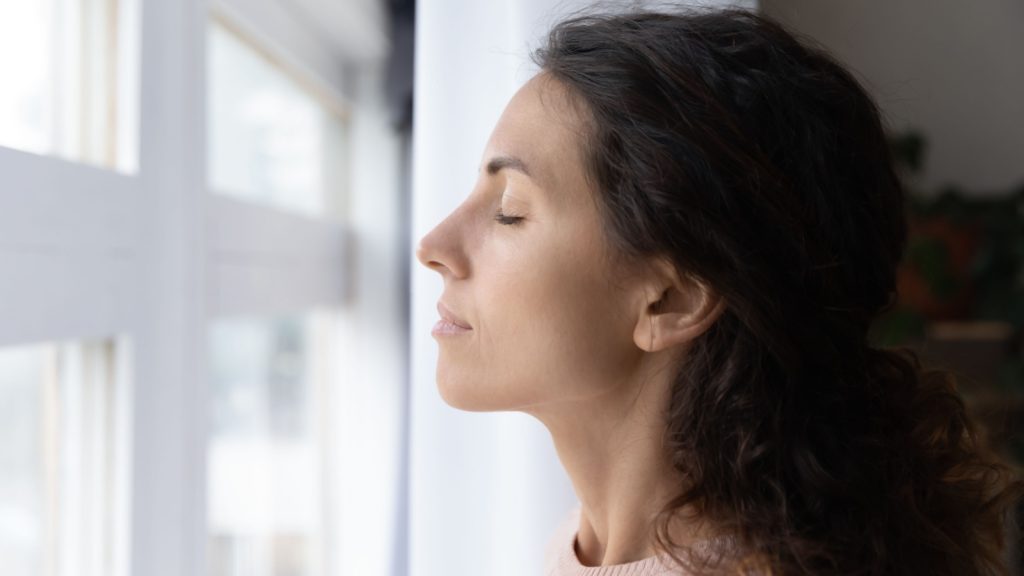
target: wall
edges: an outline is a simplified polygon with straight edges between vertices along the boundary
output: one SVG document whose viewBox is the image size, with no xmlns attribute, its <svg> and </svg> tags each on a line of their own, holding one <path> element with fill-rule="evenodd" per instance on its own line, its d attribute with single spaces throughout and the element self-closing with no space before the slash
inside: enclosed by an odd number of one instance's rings
<svg viewBox="0 0 1024 576">
<path fill-rule="evenodd" d="M 973 2 L 894 0 L 860 0 L 854 3 L 837 0 L 762 0 L 763 11 L 819 41 L 862 77 L 895 128 L 919 127 L 930 144 L 921 185 L 930 190 L 947 183 L 959 185 L 977 193 L 1002 192 L 1024 184 L 1024 2 L 1017 0 L 978 0 Z"/>
</svg>

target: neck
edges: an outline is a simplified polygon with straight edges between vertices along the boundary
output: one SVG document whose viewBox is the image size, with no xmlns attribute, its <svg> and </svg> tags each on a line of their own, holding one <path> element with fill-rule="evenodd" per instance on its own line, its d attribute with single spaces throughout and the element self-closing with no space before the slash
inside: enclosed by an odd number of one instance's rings
<svg viewBox="0 0 1024 576">
<path fill-rule="evenodd" d="M 641 370 L 634 381 L 596 396 L 564 402 L 557 406 L 534 407 L 531 413 L 545 424 L 552 436 L 558 455 L 570 478 L 581 504 L 581 514 L 576 554 L 585 566 L 604 566 L 632 562 L 656 555 L 654 541 L 655 519 L 664 506 L 683 489 L 683 481 L 680 473 L 672 468 L 663 440 L 672 370 Z M 677 522 L 672 525 L 670 532 L 676 542 L 689 542 L 695 537 L 695 525 L 684 526 Z"/>
</svg>

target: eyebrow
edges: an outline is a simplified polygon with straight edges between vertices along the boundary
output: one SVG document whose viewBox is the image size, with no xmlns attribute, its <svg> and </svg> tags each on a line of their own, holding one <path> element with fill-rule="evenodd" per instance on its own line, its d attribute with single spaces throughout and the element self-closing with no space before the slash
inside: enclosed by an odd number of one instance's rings
<svg viewBox="0 0 1024 576">
<path fill-rule="evenodd" d="M 495 175 L 501 170 L 506 168 L 517 171 L 532 179 L 533 177 L 525 162 L 518 157 L 508 156 L 498 156 L 493 158 L 487 163 L 486 170 L 489 175 Z"/>
</svg>

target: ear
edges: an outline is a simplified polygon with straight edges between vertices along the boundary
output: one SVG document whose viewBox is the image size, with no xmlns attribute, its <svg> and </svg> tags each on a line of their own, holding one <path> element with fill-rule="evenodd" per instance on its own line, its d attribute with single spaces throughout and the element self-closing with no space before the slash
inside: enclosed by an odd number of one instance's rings
<svg viewBox="0 0 1024 576">
<path fill-rule="evenodd" d="M 634 333 L 634 342 L 640 348 L 649 352 L 655 352 L 679 346 L 686 346 L 708 329 L 725 309 L 726 304 L 723 298 L 704 283 L 693 277 L 681 278 L 671 263 L 659 259 L 644 287 L 644 296 Z"/>
</svg>

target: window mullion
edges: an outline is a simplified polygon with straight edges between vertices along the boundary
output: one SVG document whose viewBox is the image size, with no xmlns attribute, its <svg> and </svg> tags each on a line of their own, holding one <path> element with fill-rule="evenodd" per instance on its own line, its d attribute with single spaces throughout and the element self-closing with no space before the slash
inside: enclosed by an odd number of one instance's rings
<svg viewBox="0 0 1024 576">
<path fill-rule="evenodd" d="M 205 0 L 183 0 L 176 2 L 147 1 L 142 12 L 140 172 L 146 198 L 143 219 L 146 225 L 145 302 L 135 340 L 133 466 L 131 573 L 158 576 L 205 573 L 205 440 L 206 434 L 205 289 L 205 171 L 204 64 L 207 5 Z"/>
<path fill-rule="evenodd" d="M 0 171 L 9 183 L 0 192 L 0 318 L 0 345 L 37 341 L 108 335 L 128 327 L 134 322 L 140 280 L 138 264 L 145 256 L 140 219 L 142 187 L 136 178 L 99 169 L 0 147 Z"/>
<path fill-rule="evenodd" d="M 344 300 L 349 273 L 346 251 L 346 227 L 340 223 L 293 214 L 269 207 L 210 193 L 207 197 L 208 230 L 207 243 L 209 287 L 207 311 L 210 317 L 242 314 L 255 315 L 268 315 L 280 312 L 308 309 L 320 306 L 340 306 Z"/>
</svg>

